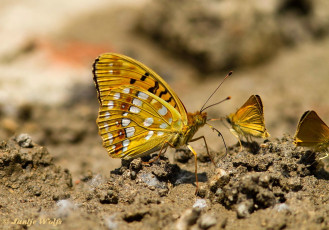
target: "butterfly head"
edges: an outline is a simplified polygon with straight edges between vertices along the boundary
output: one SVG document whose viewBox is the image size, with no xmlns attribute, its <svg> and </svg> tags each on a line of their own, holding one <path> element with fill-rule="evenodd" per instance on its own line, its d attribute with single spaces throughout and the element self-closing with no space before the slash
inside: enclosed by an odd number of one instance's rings
<svg viewBox="0 0 329 230">
<path fill-rule="evenodd" d="M 207 120 L 207 113 L 205 112 L 196 111 L 195 113 L 188 113 L 188 126 L 193 127 L 201 127 L 206 124 Z"/>
<path fill-rule="evenodd" d="M 226 120 L 231 126 L 233 122 L 232 123 L 232 119 L 233 115 L 231 114 L 230 116 L 229 114 L 226 118 Z"/>
</svg>

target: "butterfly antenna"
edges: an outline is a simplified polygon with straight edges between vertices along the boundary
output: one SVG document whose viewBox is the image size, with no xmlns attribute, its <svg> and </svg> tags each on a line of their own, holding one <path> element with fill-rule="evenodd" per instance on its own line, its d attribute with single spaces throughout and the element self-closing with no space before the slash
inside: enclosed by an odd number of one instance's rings
<svg viewBox="0 0 329 230">
<path fill-rule="evenodd" d="M 218 133 L 218 137 L 219 135 L 222 139 L 225 147 L 225 155 L 220 158 L 224 158 L 227 154 L 228 152 L 226 143 L 223 136 L 221 132 L 212 126 L 208 124 L 207 124 L 212 130 L 217 132 Z"/>
<path fill-rule="evenodd" d="M 210 96 L 206 101 L 200 110 L 201 113 L 204 109 L 203 109 L 204 107 L 211 98 L 216 92 L 220 87 L 226 79 L 228 77 L 234 72 L 232 71 L 230 71 L 225 77 L 219 85 Z"/>
<path fill-rule="evenodd" d="M 210 107 L 214 106 L 223 102 L 227 100 L 230 100 L 231 98 L 229 95 L 228 97 L 216 103 L 210 105 L 202 109 L 201 112 L 209 108 Z"/>
</svg>

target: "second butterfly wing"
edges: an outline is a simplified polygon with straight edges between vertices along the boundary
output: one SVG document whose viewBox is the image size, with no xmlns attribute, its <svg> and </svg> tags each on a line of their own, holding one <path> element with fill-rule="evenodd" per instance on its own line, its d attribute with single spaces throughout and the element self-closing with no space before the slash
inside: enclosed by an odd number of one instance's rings
<svg viewBox="0 0 329 230">
<path fill-rule="evenodd" d="M 248 136 L 261 137 L 265 138 L 270 136 L 265 127 L 264 117 L 263 110 L 263 105 L 260 96 L 256 95 L 251 95 L 249 99 L 234 113 L 227 116 L 227 120 L 231 125 L 233 130 L 239 135 L 243 136 L 248 137 Z"/>
<path fill-rule="evenodd" d="M 329 144 L 329 129 L 328 127 L 322 120 L 315 111 L 311 110 L 310 111 L 306 111 L 302 116 L 298 124 L 298 125 L 295 136 L 294 137 L 294 144 L 297 146 L 302 146 L 319 148 L 323 148 L 328 146 Z"/>
</svg>

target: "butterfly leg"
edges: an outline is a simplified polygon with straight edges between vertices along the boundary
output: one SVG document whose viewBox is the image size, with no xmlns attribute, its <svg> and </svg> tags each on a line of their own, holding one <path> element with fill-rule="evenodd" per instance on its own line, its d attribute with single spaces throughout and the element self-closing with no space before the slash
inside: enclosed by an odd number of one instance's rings
<svg viewBox="0 0 329 230">
<path fill-rule="evenodd" d="M 195 171 L 196 185 L 196 189 L 195 194 L 197 194 L 199 186 L 198 183 L 197 168 L 197 154 L 193 148 L 188 143 L 187 146 L 191 151 L 194 155 L 195 159 Z"/>
<path fill-rule="evenodd" d="M 160 158 L 161 155 L 165 153 L 168 147 L 168 144 L 170 143 L 166 142 L 162 145 L 162 146 L 156 158 L 151 160 L 147 162 L 141 162 L 145 165 L 147 165 L 152 163 L 156 161 Z M 164 150 L 163 152 L 161 151 Z"/>
<path fill-rule="evenodd" d="M 237 138 L 240 145 L 240 149 L 239 151 L 240 153 L 243 149 L 243 148 L 240 138 L 239 134 L 233 129 L 230 129 L 230 132 Z M 246 138 L 247 140 L 247 137 Z"/>
<path fill-rule="evenodd" d="M 193 142 L 199 140 L 199 139 L 203 139 L 205 144 L 207 153 L 210 158 L 210 159 L 216 168 L 216 165 L 212 157 L 209 152 L 208 147 L 206 140 L 204 136 L 200 136 L 200 137 L 190 140 L 189 142 Z"/>
<path fill-rule="evenodd" d="M 243 148 L 241 140 L 239 136 L 237 136 L 237 137 L 240 147 L 239 154 L 243 149 Z"/>
</svg>

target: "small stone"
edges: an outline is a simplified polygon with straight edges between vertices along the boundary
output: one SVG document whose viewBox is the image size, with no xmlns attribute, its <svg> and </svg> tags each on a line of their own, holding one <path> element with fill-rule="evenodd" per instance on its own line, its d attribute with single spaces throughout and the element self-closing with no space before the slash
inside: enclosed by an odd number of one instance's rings
<svg viewBox="0 0 329 230">
<path fill-rule="evenodd" d="M 199 218 L 199 222 L 198 224 L 201 229 L 207 229 L 215 225 L 216 225 L 217 221 L 215 217 L 210 214 L 209 214 L 205 213 L 207 214 L 202 215 L 200 219 Z"/>
<path fill-rule="evenodd" d="M 220 187 L 222 187 L 229 183 L 230 179 L 230 175 L 224 170 L 220 168 L 217 168 L 216 170 L 216 174 L 214 176 L 213 175 L 209 181 L 209 186 L 211 191 L 216 192 L 216 190 Z"/>
<path fill-rule="evenodd" d="M 135 171 L 131 171 L 130 176 L 131 179 L 134 180 L 135 180 L 137 175 Z"/>
<path fill-rule="evenodd" d="M 200 186 L 197 191 L 197 196 L 201 197 L 202 198 L 206 197 L 208 192 L 208 190 L 206 186 Z"/>
<path fill-rule="evenodd" d="M 237 206 L 237 211 L 236 209 L 237 215 L 237 217 L 240 218 L 245 218 L 249 216 L 252 210 L 253 205 L 253 201 L 252 200 L 248 200 L 246 201 L 245 201 L 241 203 Z"/>
<path fill-rule="evenodd" d="M 197 221 L 200 215 L 201 211 L 200 209 L 196 208 L 192 209 L 189 209 L 184 212 L 181 217 L 177 220 L 176 225 L 176 229 L 179 230 L 183 230 L 190 229 L 190 226 L 194 225 Z"/>
<path fill-rule="evenodd" d="M 268 187 L 271 181 L 271 177 L 267 174 L 262 174 L 259 178 L 259 185 L 265 188 Z"/>
<path fill-rule="evenodd" d="M 279 212 L 286 211 L 290 212 L 290 208 L 287 204 L 283 203 L 279 203 L 281 204 L 276 204 L 274 207 L 275 210 Z"/>
<path fill-rule="evenodd" d="M 193 208 L 196 208 L 203 209 L 207 207 L 207 204 L 205 199 L 197 199 L 195 203 L 193 204 Z"/>
<path fill-rule="evenodd" d="M 110 190 L 106 192 L 104 190 L 104 192 L 100 194 L 100 198 L 99 199 L 100 203 L 105 204 L 117 204 L 118 202 L 118 197 L 116 193 L 112 190 Z"/>
<path fill-rule="evenodd" d="M 134 171 L 138 171 L 141 170 L 142 166 L 142 162 L 141 158 L 136 158 L 138 159 L 133 159 L 135 160 L 131 161 L 130 165 L 130 169 Z"/>
<path fill-rule="evenodd" d="M 164 182 L 160 182 L 155 175 L 148 173 L 142 173 L 144 174 L 140 174 L 139 177 L 141 180 L 142 181 L 151 188 L 166 188 L 166 186 Z"/>
<path fill-rule="evenodd" d="M 33 147 L 32 140 L 32 138 L 27 134 L 21 134 L 17 136 L 16 139 L 17 143 L 22 147 L 25 148 L 29 148 Z"/>
</svg>

